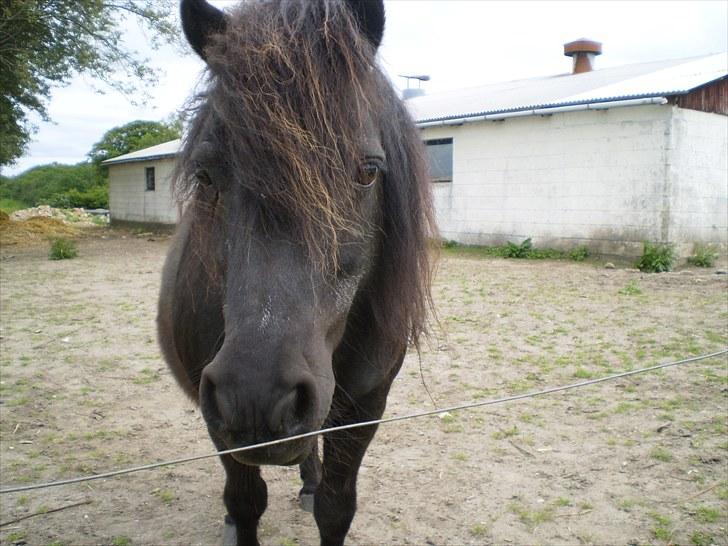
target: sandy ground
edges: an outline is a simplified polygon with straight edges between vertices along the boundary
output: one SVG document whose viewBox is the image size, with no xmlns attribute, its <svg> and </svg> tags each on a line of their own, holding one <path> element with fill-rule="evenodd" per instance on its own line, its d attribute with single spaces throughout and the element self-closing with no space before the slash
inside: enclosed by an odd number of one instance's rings
<svg viewBox="0 0 728 546">
<path fill-rule="evenodd" d="M 351 545 L 427 544 L 432 545 L 489 544 L 728 544 L 728 363 L 723 357 L 560 394 L 381 427 L 360 472 L 360 507 L 348 538 Z M 82 475 L 213 450 L 199 413 L 181 394 L 161 360 L 155 339 L 154 322 L 159 275 L 168 239 L 118 234 L 81 240 L 78 259 L 49 262 L 46 247 L 5 247 L 1 251 L 0 468 L 2 487 Z M 439 407 L 530 391 L 721 349 L 728 344 L 727 278 L 712 269 L 650 275 L 624 269 L 606 270 L 601 263 L 545 262 L 483 259 L 448 251 L 442 258 L 435 289 L 442 329 L 420 356 L 410 353 L 391 393 L 387 415 L 398 415 L 434 407 L 425 385 Z M 221 535 L 223 471 L 215 458 L 108 480 L 0 496 L 0 544 L 219 544 Z M 259 528 L 263 545 L 318 544 L 314 519 L 297 507 L 298 474 L 296 468 L 266 468 L 271 502 Z"/>
</svg>

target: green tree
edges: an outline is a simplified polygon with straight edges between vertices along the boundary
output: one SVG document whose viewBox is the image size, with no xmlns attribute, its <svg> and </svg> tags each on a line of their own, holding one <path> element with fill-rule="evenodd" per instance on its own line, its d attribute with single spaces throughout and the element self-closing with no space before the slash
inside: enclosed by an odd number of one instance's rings
<svg viewBox="0 0 728 546">
<path fill-rule="evenodd" d="M 176 0 L 3 0 L 0 4 L 0 165 L 10 164 L 23 153 L 34 129 L 28 116 L 33 112 L 48 121 L 46 103 L 53 87 L 66 84 L 74 74 L 87 74 L 103 84 L 137 99 L 146 97 L 145 88 L 155 80 L 156 72 L 148 66 L 148 60 L 124 43 L 123 30 L 127 20 L 137 19 L 151 36 L 150 44 L 155 50 L 164 42 L 177 43 L 179 34 L 175 25 Z"/>
<path fill-rule="evenodd" d="M 65 165 L 54 163 L 34 167 L 14 177 L 0 179 L 0 198 L 17 200 L 32 206 L 42 204 L 47 204 L 67 206 L 88 206 L 92 208 L 103 206 L 103 194 L 106 190 L 105 181 L 99 174 L 97 169 L 91 164 L 86 162 L 73 165 Z M 87 197 L 87 193 L 92 194 L 98 198 L 91 205 L 81 200 Z M 72 190 L 70 197 L 63 199 Z"/>
<path fill-rule="evenodd" d="M 181 122 L 178 120 L 170 122 L 163 122 L 137 120 L 107 131 L 99 142 L 95 143 L 88 155 L 92 162 L 98 166 L 102 161 L 158 144 L 179 138 L 181 134 Z"/>
</svg>

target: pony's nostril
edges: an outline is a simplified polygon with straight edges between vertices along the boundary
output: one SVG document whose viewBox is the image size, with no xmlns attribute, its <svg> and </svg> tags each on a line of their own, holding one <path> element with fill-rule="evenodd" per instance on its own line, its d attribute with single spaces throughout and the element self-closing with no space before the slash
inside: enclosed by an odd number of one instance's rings
<svg viewBox="0 0 728 546">
<path fill-rule="evenodd" d="M 214 427 L 219 426 L 221 422 L 221 418 L 220 409 L 217 404 L 216 387 L 214 381 L 207 375 L 203 372 L 200 384 L 200 396 L 199 401 L 201 411 L 208 425 Z"/>
<path fill-rule="evenodd" d="M 285 395 L 277 401 L 270 415 L 269 424 L 271 431 L 278 434 L 293 434 L 297 428 L 309 422 L 313 412 L 313 396 L 310 387 L 304 383 L 299 383 Z"/>
<path fill-rule="evenodd" d="M 314 408 L 314 396 L 311 387 L 305 383 L 301 383 L 296 386 L 296 395 L 294 412 L 297 422 L 303 422 L 307 420 L 313 412 Z"/>
</svg>

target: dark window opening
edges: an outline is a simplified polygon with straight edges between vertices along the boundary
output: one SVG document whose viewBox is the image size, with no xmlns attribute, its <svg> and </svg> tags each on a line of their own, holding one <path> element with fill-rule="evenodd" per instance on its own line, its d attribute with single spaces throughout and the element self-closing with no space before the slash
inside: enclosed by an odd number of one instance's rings
<svg viewBox="0 0 728 546">
<path fill-rule="evenodd" d="M 155 167 L 147 167 L 145 170 L 146 187 L 146 191 L 155 191 Z"/>
<path fill-rule="evenodd" d="M 444 138 L 442 139 L 425 140 L 430 177 L 433 182 L 452 182 L 453 154 L 453 138 Z"/>
</svg>

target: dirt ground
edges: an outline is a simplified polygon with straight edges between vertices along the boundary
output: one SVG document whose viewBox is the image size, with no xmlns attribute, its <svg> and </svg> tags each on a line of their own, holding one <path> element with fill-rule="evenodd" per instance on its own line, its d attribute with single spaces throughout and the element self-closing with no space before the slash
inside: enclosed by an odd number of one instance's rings
<svg viewBox="0 0 728 546">
<path fill-rule="evenodd" d="M 680 544 L 700 546 L 728 545 L 728 361 L 722 357 L 549 396 L 383 426 L 376 437 L 360 470 L 359 509 L 347 542 L 352 545 L 571 544 Z M 6 246 L 0 253 L 1 330 L 0 377 L 0 470 L 2 487 L 70 477 L 212 451 L 200 413 L 181 394 L 161 360 L 155 337 L 154 320 L 160 270 L 169 239 L 102 230 L 105 235 L 82 239 L 75 260 L 49 261 L 46 246 Z M 540 389 L 718 350 L 728 345 L 728 306 L 726 276 L 711 268 L 650 275 L 623 268 L 605 269 L 602 262 L 524 261 L 484 258 L 448 250 L 442 258 L 434 290 L 442 328 L 419 358 L 411 353 L 391 392 L 387 416 L 434 408 L 425 384 L 439 407 Z M 0 496 L 0 543 L 44 545 L 109 544 L 219 544 L 221 539 L 223 470 L 215 458 L 198 462 L 77 485 Z M 259 531 L 263 545 L 318 544 L 313 517 L 297 508 L 297 468 L 265 468 L 270 501 Z"/>
</svg>

